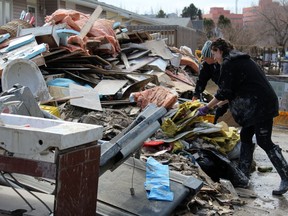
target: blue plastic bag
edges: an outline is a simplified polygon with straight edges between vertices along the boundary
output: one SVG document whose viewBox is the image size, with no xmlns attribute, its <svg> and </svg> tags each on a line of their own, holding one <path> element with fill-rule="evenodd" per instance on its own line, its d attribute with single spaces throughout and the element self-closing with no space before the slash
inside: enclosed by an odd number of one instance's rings
<svg viewBox="0 0 288 216">
<path fill-rule="evenodd" d="M 48 81 L 47 84 L 49 86 L 53 86 L 64 87 L 69 88 L 70 83 L 71 84 L 75 84 L 80 85 L 80 84 L 71 79 L 65 78 L 55 78 L 55 79 Z M 93 88 L 87 84 L 85 84 L 84 87 L 91 88 Z"/>
<path fill-rule="evenodd" d="M 169 178 L 169 169 L 168 165 L 163 165 L 151 157 L 149 157 L 146 163 L 146 181 L 144 184 L 145 189 L 147 192 L 147 196 L 149 200 L 150 200 L 173 201 L 174 195 L 174 193 L 170 191 Z"/>
</svg>

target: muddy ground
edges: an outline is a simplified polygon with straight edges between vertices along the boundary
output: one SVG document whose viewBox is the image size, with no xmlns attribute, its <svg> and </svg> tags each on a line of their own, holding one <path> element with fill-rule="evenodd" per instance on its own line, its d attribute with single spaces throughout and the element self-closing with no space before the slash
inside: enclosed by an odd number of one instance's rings
<svg viewBox="0 0 288 216">
<path fill-rule="evenodd" d="M 272 195 L 272 190 L 277 189 L 280 183 L 280 178 L 265 152 L 258 146 L 257 146 L 255 150 L 254 157 L 257 167 L 262 167 L 266 168 L 273 167 L 273 170 L 270 172 L 260 172 L 256 169 L 252 174 L 251 179 L 251 185 L 249 189 L 254 192 L 257 197 L 255 198 L 240 198 L 247 202 L 247 204 L 241 207 L 235 207 L 235 211 L 233 215 L 240 216 L 247 215 L 260 216 L 267 215 L 280 216 L 288 215 L 288 192 L 282 196 L 276 196 Z M 272 138 L 275 144 L 279 145 L 282 149 L 283 155 L 288 162 L 288 128 L 284 128 L 274 127 L 273 131 Z"/>
</svg>

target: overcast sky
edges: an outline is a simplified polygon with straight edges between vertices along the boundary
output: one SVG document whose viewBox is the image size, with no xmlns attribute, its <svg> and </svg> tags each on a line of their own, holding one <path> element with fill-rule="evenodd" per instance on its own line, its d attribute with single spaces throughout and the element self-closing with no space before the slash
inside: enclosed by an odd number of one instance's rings
<svg viewBox="0 0 288 216">
<path fill-rule="evenodd" d="M 201 9 L 203 14 L 209 13 L 210 7 L 224 7 L 224 9 L 230 10 L 232 14 L 236 12 L 236 0 L 179 0 L 98 0 L 98 1 L 113 5 L 117 7 L 141 14 L 151 14 L 151 12 L 157 13 L 161 9 L 166 13 L 176 13 L 179 15 L 181 14 L 184 7 L 189 7 L 189 5 L 193 3 L 197 8 Z M 242 13 L 242 7 L 249 7 L 253 6 L 258 5 L 259 0 L 238 0 L 238 5 L 237 9 L 238 13 Z"/>
</svg>

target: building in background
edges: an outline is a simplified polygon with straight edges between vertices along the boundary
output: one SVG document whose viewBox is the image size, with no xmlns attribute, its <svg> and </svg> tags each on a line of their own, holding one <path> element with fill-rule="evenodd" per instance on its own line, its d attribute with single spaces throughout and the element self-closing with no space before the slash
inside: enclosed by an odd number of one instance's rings
<svg viewBox="0 0 288 216">
<path fill-rule="evenodd" d="M 220 15 L 223 15 L 229 19 L 230 19 L 233 26 L 248 26 L 255 22 L 259 16 L 259 12 L 263 11 L 263 10 L 268 8 L 274 6 L 274 5 L 279 6 L 279 2 L 275 2 L 272 0 L 259 0 L 258 5 L 250 7 L 243 8 L 242 13 L 243 14 L 239 14 L 231 13 L 230 10 L 226 10 L 225 11 L 223 7 L 211 7 L 210 10 L 209 14 L 204 14 L 203 17 L 204 18 L 213 20 L 216 25 L 217 23 Z"/>
<path fill-rule="evenodd" d="M 224 8 L 222 7 L 211 7 L 210 10 L 209 14 L 205 14 L 204 13 L 203 18 L 210 19 L 212 19 L 216 25 L 218 22 L 218 20 L 221 15 L 223 15 L 229 19 L 230 19 L 232 26 L 243 26 L 243 14 L 239 14 L 231 13 L 230 10 L 224 10 Z"/>
<path fill-rule="evenodd" d="M 279 6 L 279 2 L 273 2 L 273 0 L 259 0 L 259 2 L 258 6 L 249 7 L 245 8 L 243 8 L 243 22 L 244 26 L 248 27 L 255 23 L 259 17 L 260 12 L 270 7 L 277 6 Z"/>
</svg>

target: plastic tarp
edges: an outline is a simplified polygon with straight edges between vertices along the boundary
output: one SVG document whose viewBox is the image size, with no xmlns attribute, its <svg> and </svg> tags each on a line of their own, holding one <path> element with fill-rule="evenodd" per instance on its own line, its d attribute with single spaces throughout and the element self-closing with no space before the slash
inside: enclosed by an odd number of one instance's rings
<svg viewBox="0 0 288 216">
<path fill-rule="evenodd" d="M 144 184 L 145 188 L 147 192 L 147 196 L 149 200 L 171 201 L 173 201 L 174 195 L 174 193 L 170 191 L 169 178 L 169 169 L 168 165 L 163 165 L 157 161 L 152 157 L 149 157 L 146 164 L 146 181 Z"/>
</svg>

